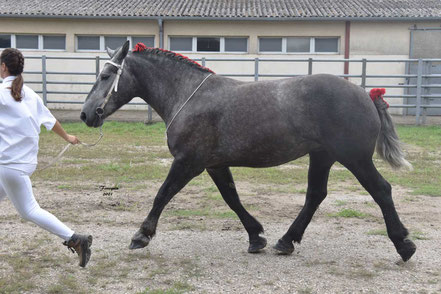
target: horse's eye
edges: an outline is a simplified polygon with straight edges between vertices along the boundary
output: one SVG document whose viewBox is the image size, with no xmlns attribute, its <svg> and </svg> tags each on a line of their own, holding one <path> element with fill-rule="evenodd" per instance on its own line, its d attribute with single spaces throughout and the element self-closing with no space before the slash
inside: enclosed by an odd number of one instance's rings
<svg viewBox="0 0 441 294">
<path fill-rule="evenodd" d="M 108 79 L 110 76 L 109 74 L 103 74 L 105 73 L 101 74 L 101 79 L 104 80 Z"/>
</svg>

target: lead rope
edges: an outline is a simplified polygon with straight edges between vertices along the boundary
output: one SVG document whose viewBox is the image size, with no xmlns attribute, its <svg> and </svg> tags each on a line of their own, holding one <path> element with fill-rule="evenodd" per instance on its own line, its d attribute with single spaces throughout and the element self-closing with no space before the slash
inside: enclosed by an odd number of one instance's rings
<svg viewBox="0 0 441 294">
<path fill-rule="evenodd" d="M 193 92 L 189 97 L 181 106 L 172 118 L 169 124 L 166 128 L 166 136 L 167 138 L 168 130 L 173 123 L 175 119 L 180 112 L 184 107 L 190 100 L 199 89 L 209 77 L 213 75 L 211 73 L 205 77 L 199 85 Z"/>
<path fill-rule="evenodd" d="M 37 169 L 37 171 L 42 171 L 50 167 L 59 161 L 63 155 L 73 144 L 69 143 L 68 143 L 56 157 L 48 164 L 42 168 Z M 95 146 L 100 142 L 103 137 L 102 124 L 100 127 L 100 134 L 98 140 L 94 143 L 90 144 L 81 142 L 79 142 L 79 145 L 87 147 L 91 147 Z M 101 120 L 101 115 L 100 118 Z"/>
</svg>

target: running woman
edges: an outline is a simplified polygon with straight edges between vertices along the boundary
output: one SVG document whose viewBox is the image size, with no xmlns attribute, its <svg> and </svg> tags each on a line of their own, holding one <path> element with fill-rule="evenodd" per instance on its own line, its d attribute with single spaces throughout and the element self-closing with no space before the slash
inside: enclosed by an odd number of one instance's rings
<svg viewBox="0 0 441 294">
<path fill-rule="evenodd" d="M 79 144 L 78 137 L 67 134 L 61 125 L 44 105 L 40 97 L 31 89 L 23 84 L 22 74 L 24 66 L 24 57 L 18 49 L 8 48 L 3 50 L 0 56 L 1 71 L 0 72 L 3 82 L 0 86 L 0 201 L 7 196 L 12 202 L 16 209 L 23 218 L 60 237 L 65 240 L 63 244 L 73 251 L 75 250 L 79 256 L 79 265 L 84 268 L 89 261 L 91 253 L 92 236 L 76 234 L 52 214 L 41 208 L 34 197 L 30 177 L 36 168 L 40 128 L 41 124 L 45 126 L 47 130 L 51 130 L 71 144 Z"/>
</svg>

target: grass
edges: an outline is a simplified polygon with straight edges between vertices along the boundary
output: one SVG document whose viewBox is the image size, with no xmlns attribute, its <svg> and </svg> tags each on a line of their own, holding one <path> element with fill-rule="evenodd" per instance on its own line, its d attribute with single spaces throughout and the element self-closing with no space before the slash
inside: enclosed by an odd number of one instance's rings
<svg viewBox="0 0 441 294">
<path fill-rule="evenodd" d="M 410 239 L 415 240 L 429 240 L 425 233 L 417 230 L 410 229 Z M 378 229 L 374 230 L 371 230 L 366 233 L 369 235 L 386 236 L 387 238 L 387 233 L 386 229 Z"/>
<path fill-rule="evenodd" d="M 8 275 L 0 276 L 0 293 L 30 293 L 35 291 L 39 286 L 39 277 L 47 275 L 47 272 L 51 270 L 52 267 L 58 267 L 67 262 L 65 258 L 58 258 L 49 250 L 45 251 L 41 250 L 46 246 L 48 241 L 43 237 L 38 238 L 34 238 L 25 244 L 24 245 L 27 250 L 24 252 L 19 251 L 18 253 L 6 254 L 0 254 L 0 260 L 7 263 L 10 268 L 8 271 Z M 65 289 L 71 289 L 71 286 L 76 288 L 75 293 L 81 293 L 81 288 L 73 285 L 77 282 L 72 279 L 69 282 L 65 276 L 62 281 L 60 276 L 59 284 L 63 283 Z M 65 293 L 63 292 L 51 292 L 54 293 Z M 38 259 L 35 257 L 37 251 Z M 54 285 L 54 288 L 61 288 Z"/>
<path fill-rule="evenodd" d="M 336 213 L 330 214 L 329 215 L 329 216 L 334 217 L 353 218 L 357 218 L 362 219 L 369 217 L 370 215 L 356 210 L 350 209 L 343 209 Z"/>
<path fill-rule="evenodd" d="M 410 238 L 413 240 L 430 240 L 428 239 L 430 238 L 426 237 L 426 234 L 420 231 L 416 230 L 411 230 L 410 234 Z"/>
<path fill-rule="evenodd" d="M 232 211 L 214 211 L 211 209 L 206 208 L 208 209 L 196 209 L 192 210 L 188 209 L 172 210 L 166 211 L 165 214 L 173 216 L 186 217 L 192 217 L 196 216 L 201 217 L 206 217 L 222 219 L 238 219 L 237 215 Z"/>
<path fill-rule="evenodd" d="M 181 294 L 186 293 L 194 289 L 194 287 L 186 282 L 183 281 L 173 282 L 173 286 L 167 289 L 153 289 L 147 288 L 147 289 L 143 291 L 138 293 L 139 294 Z"/>
<path fill-rule="evenodd" d="M 335 203 L 336 206 L 344 206 L 349 202 L 342 200 L 336 200 Z"/>
<path fill-rule="evenodd" d="M 383 236 L 387 236 L 387 232 L 386 229 L 374 229 L 376 230 L 371 230 L 367 232 L 368 235 Z"/>
<path fill-rule="evenodd" d="M 165 136 L 165 128 L 163 122 L 149 125 L 137 123 L 106 122 L 103 128 L 104 136 L 98 146 L 89 148 L 75 146 L 64 155 L 62 162 L 48 169 L 34 174 L 35 179 L 47 180 L 60 182 L 59 189 L 76 189 L 91 181 L 99 183 L 109 179 L 117 183 L 128 183 L 132 186 L 140 186 L 145 180 L 163 181 L 167 175 L 172 158 L 168 151 Z M 410 189 L 412 194 L 437 197 L 441 196 L 441 173 L 438 172 L 441 141 L 441 128 L 434 126 L 427 127 L 405 126 L 397 126 L 397 130 L 401 139 L 410 151 L 407 157 L 414 166 L 414 171 L 397 171 L 393 170 L 376 156 L 374 158 L 377 167 L 386 179 L 393 185 L 399 185 Z M 303 193 L 305 189 L 298 190 L 292 188 L 293 184 L 306 183 L 309 157 L 305 156 L 293 162 L 281 167 L 274 167 L 262 169 L 235 167 L 231 169 L 236 181 L 245 181 L 252 184 L 259 183 L 268 183 L 268 192 Z M 347 191 L 366 194 L 352 174 L 337 163 L 331 172 L 329 182 L 329 191 L 343 190 Z M 59 138 L 50 133 L 43 130 L 41 134 L 40 157 L 48 160 L 53 157 L 63 148 L 65 143 Z M 96 129 L 88 128 L 82 123 L 64 123 L 64 127 L 68 132 L 77 135 L 83 142 L 95 142 L 100 132 Z M 209 187 L 207 192 L 218 193 L 209 176 L 205 174 L 190 181 L 189 186 L 198 186 Z M 344 188 L 339 184 L 346 182 Z M 74 180 L 78 183 L 68 183 Z"/>
<path fill-rule="evenodd" d="M 82 291 L 81 286 L 74 276 L 70 275 L 60 275 L 58 279 L 57 283 L 50 285 L 47 292 L 49 294 L 60 294 L 68 292 L 73 293 L 86 293 L 88 292 L 83 290 Z"/>
</svg>

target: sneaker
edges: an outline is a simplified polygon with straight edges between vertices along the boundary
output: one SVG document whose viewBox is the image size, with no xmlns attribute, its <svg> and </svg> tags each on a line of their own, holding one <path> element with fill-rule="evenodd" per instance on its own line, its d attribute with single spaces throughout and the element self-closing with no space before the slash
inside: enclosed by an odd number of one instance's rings
<svg viewBox="0 0 441 294">
<path fill-rule="evenodd" d="M 92 239 L 93 239 L 91 235 L 83 235 L 73 234 L 70 240 L 63 242 L 63 245 L 67 246 L 69 250 L 70 250 L 74 253 L 75 252 L 78 254 L 79 258 L 79 266 L 84 267 L 85 267 L 89 260 L 91 255 L 91 250 L 90 248 L 92 244 Z"/>
</svg>

